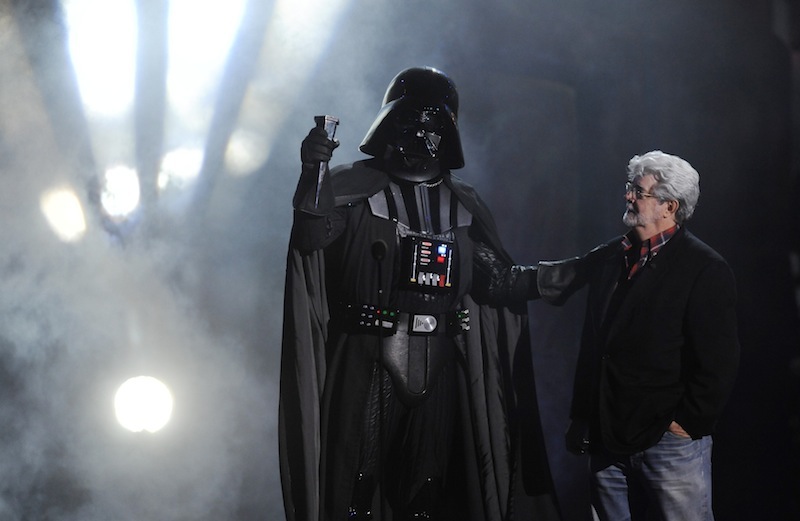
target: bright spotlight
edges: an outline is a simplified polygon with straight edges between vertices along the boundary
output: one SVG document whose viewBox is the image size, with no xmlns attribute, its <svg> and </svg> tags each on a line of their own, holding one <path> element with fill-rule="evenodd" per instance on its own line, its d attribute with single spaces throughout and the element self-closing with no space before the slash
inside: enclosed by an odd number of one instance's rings
<svg viewBox="0 0 800 521">
<path fill-rule="evenodd" d="M 136 2 L 132 0 L 62 0 L 69 32 L 69 48 L 84 104 L 92 112 L 106 116 L 117 116 L 129 110 L 133 102 L 137 39 L 137 19 Z"/>
<path fill-rule="evenodd" d="M 138 175 L 135 169 L 124 166 L 117 166 L 106 170 L 104 177 L 100 200 L 102 207 L 109 216 L 118 220 L 124 219 L 138 207 L 140 200 L 140 187 Z"/>
<path fill-rule="evenodd" d="M 147 431 L 153 433 L 164 427 L 170 419 L 173 407 L 173 398 L 167 386 L 156 378 L 145 376 L 138 376 L 128 380 L 121 385 L 115 396 L 114 403 L 117 420 L 123 427 L 133 432 Z"/>
<path fill-rule="evenodd" d="M 168 88 L 170 104 L 181 114 L 190 114 L 205 110 L 208 106 L 208 96 L 214 94 L 231 47 L 238 31 L 245 8 L 246 0 L 172 0 L 169 4 L 169 64 Z"/>
<path fill-rule="evenodd" d="M 158 188 L 163 191 L 171 187 L 181 189 L 185 188 L 195 180 L 199 173 L 202 167 L 204 156 L 204 151 L 200 148 L 179 148 L 169 152 L 162 158 L 161 169 L 158 176 Z"/>
<path fill-rule="evenodd" d="M 61 188 L 51 190 L 43 194 L 40 200 L 40 207 L 49 224 L 61 241 L 72 242 L 79 240 L 86 231 L 86 222 L 81 203 L 75 193 L 70 189 Z"/>
</svg>

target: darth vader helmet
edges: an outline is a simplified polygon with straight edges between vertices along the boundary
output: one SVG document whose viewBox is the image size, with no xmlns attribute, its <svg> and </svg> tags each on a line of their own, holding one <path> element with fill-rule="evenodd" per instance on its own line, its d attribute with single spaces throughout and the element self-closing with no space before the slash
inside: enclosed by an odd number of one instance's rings
<svg viewBox="0 0 800 521">
<path fill-rule="evenodd" d="M 383 157 L 390 148 L 406 157 L 437 158 L 445 168 L 456 169 L 464 166 L 463 153 L 457 124 L 458 96 L 455 84 L 446 74 L 432 67 L 414 67 L 402 71 L 396 75 L 387 88 L 380 111 L 359 147 L 362 152 L 377 157 Z"/>
</svg>

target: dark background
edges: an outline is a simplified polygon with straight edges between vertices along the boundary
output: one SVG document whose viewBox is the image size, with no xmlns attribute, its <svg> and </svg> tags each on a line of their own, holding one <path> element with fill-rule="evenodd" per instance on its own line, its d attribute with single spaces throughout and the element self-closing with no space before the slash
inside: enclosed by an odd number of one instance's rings
<svg viewBox="0 0 800 521">
<path fill-rule="evenodd" d="M 361 159 L 357 147 L 379 108 L 386 86 L 397 71 L 416 64 L 437 66 L 455 79 L 461 98 L 460 125 L 467 165 L 458 175 L 475 185 L 494 211 L 506 246 L 521 264 L 579 254 L 622 231 L 624 169 L 630 156 L 657 149 L 684 157 L 700 172 L 702 196 L 689 228 L 727 258 L 737 276 L 742 360 L 738 382 L 714 441 L 715 510 L 718 520 L 800 520 L 800 344 L 797 302 L 800 266 L 799 145 L 797 139 L 800 60 L 800 2 L 795 1 L 485 1 L 353 0 L 323 24 L 309 23 L 325 3 L 310 1 L 296 23 L 298 32 L 330 31 L 331 38 L 318 41 L 315 60 L 301 76 L 294 62 L 266 59 L 265 55 L 291 56 L 291 36 L 270 39 L 277 3 L 251 0 L 216 96 L 206 108 L 214 115 L 203 139 L 205 158 L 200 176 L 177 204 L 158 194 L 155 179 L 169 133 L 165 123 L 165 2 L 141 0 L 136 110 L 130 137 L 142 185 L 142 209 L 130 222 L 110 222 L 97 204 L 97 178 L 104 142 L 92 137 L 69 59 L 60 3 L 52 0 L 0 0 L 0 242 L 0 520 L 190 519 L 273 520 L 283 516 L 277 468 L 276 412 L 283 280 L 293 192 L 299 170 L 299 145 L 317 114 L 331 113 L 341 118 L 334 163 Z M 587 520 L 585 459 L 567 455 L 562 444 L 583 305 L 578 298 L 560 310 L 537 302 L 530 304 L 534 364 L 553 473 L 566 520 Z M 156 435 L 130 435 L 114 423 L 110 404 L 113 391 L 125 377 L 150 372 L 167 381 L 176 397 L 175 419 Z M 77 187 L 89 219 L 89 234 L 78 244 L 60 244 L 49 231 L 39 209 L 39 194 L 55 182 Z M 222 152 L 242 121 L 261 122 L 266 158 L 245 177 L 227 174 Z M 249 100 L 255 90 L 267 101 L 254 105 Z"/>
</svg>

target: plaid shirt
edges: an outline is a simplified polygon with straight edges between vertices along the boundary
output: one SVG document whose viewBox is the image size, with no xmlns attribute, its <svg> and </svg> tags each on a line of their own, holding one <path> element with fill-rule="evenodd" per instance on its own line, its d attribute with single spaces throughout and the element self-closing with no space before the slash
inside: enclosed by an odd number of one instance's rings
<svg viewBox="0 0 800 521">
<path fill-rule="evenodd" d="M 680 227 L 676 225 L 666 230 L 641 242 L 639 247 L 638 256 L 634 256 L 636 252 L 634 251 L 633 230 L 623 237 L 622 243 L 624 254 L 625 268 L 628 273 L 627 279 L 631 280 L 633 277 L 648 261 L 656 256 L 661 248 L 673 237 Z"/>
</svg>

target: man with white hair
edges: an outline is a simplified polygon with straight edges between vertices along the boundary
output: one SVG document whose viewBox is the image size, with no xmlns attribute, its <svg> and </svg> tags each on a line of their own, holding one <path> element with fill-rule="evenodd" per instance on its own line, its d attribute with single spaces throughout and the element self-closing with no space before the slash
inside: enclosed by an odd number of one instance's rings
<svg viewBox="0 0 800 521">
<path fill-rule="evenodd" d="M 699 195 L 699 174 L 686 160 L 656 150 L 629 160 L 623 220 L 630 232 L 594 249 L 584 257 L 538 264 L 538 290 L 543 299 L 558 306 L 579 289 L 588 285 L 587 305 L 566 442 L 571 453 L 590 453 L 592 513 L 595 520 L 713 520 L 711 497 L 711 436 L 732 388 L 738 367 L 739 353 L 735 307 L 736 294 L 734 277 L 725 259 L 687 230 L 685 223 L 693 214 Z"/>
</svg>

